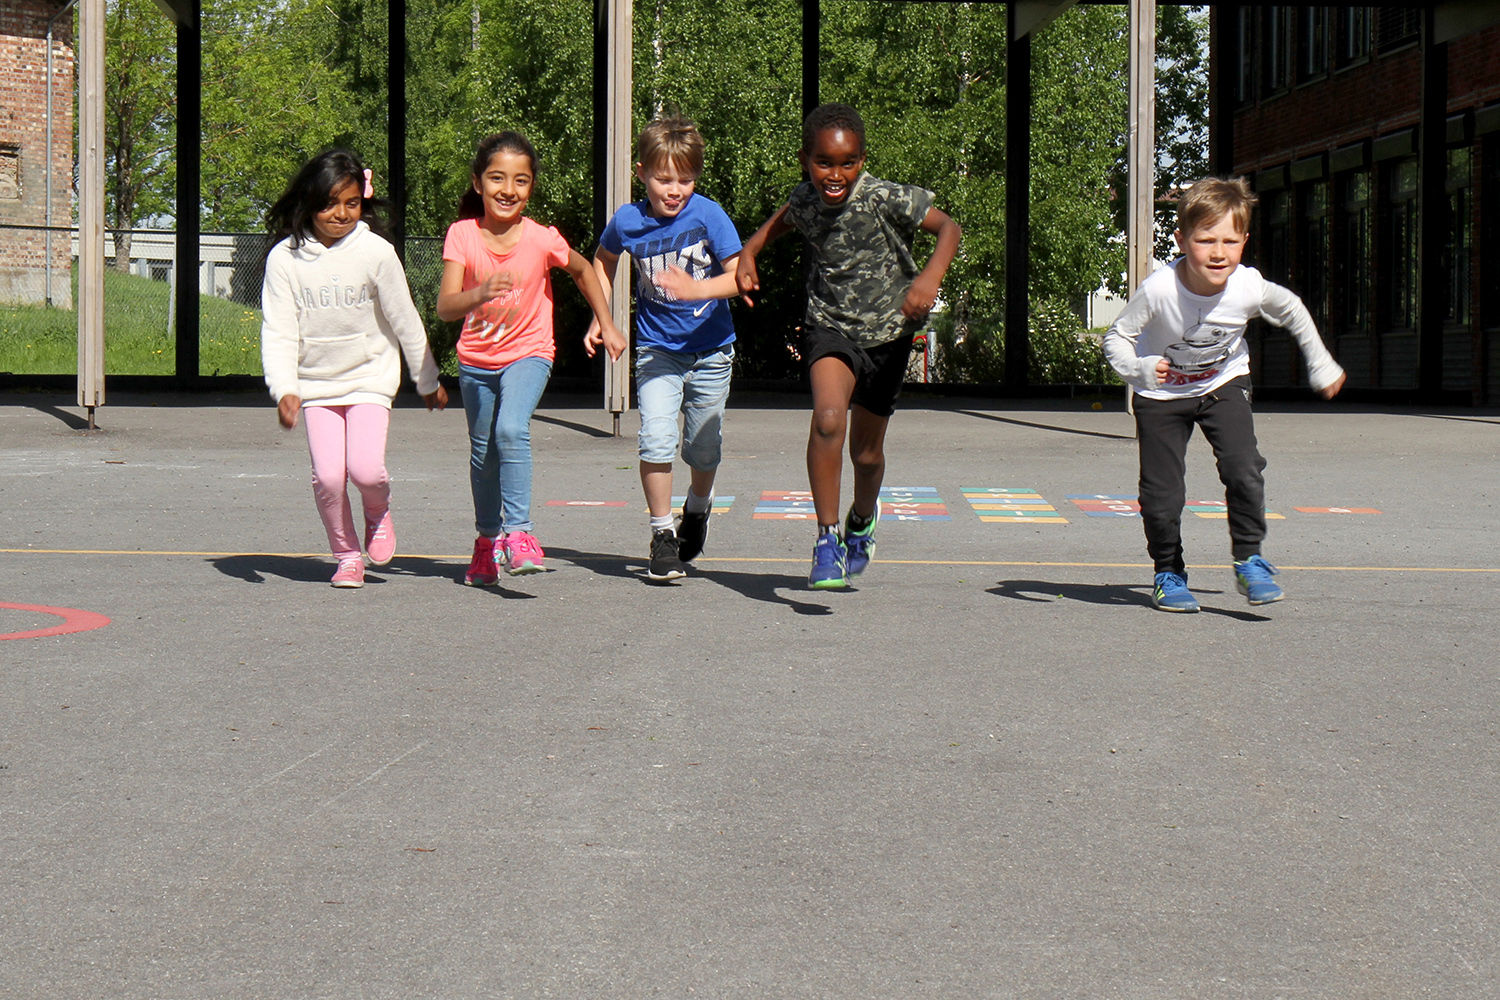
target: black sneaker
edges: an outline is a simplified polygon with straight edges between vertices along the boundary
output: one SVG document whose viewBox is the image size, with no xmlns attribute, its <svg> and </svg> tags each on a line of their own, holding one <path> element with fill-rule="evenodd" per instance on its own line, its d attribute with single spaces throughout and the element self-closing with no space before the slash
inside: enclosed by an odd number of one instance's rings
<svg viewBox="0 0 1500 1000">
<path fill-rule="evenodd" d="M 650 548 L 650 556 L 647 575 L 651 579 L 657 581 L 667 581 L 683 578 L 686 574 L 686 568 L 679 556 L 679 540 L 671 529 L 660 529 L 653 532 Z"/>
<path fill-rule="evenodd" d="M 709 525 L 710 511 L 694 512 L 684 511 L 677 525 L 678 555 L 683 562 L 690 562 L 703 552 Z"/>
</svg>

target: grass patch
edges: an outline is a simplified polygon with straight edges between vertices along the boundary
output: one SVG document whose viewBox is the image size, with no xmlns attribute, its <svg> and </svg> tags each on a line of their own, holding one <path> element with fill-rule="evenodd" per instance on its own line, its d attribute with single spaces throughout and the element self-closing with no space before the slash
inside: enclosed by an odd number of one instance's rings
<svg viewBox="0 0 1500 1000">
<path fill-rule="evenodd" d="M 170 375 L 175 373 L 175 341 L 167 335 L 170 300 L 170 283 L 105 269 L 105 371 L 107 375 Z M 74 311 L 42 306 L 0 305 L 0 372 L 19 374 L 72 374 L 77 372 L 77 315 Z M 260 310 L 213 296 L 200 295 L 200 375 L 257 374 L 262 373 L 259 337 L 262 317 Z M 73 295 L 77 301 L 76 272 Z"/>
</svg>

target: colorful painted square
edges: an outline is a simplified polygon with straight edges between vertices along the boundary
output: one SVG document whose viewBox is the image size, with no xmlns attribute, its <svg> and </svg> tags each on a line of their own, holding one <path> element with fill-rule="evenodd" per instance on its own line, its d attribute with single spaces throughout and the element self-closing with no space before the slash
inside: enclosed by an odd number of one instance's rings
<svg viewBox="0 0 1500 1000">
<path fill-rule="evenodd" d="M 763 492 L 752 513 L 752 519 L 817 520 L 811 491 L 784 491 L 768 490 Z"/>
<path fill-rule="evenodd" d="M 944 501 L 938 495 L 935 487 L 884 487 L 878 495 L 881 521 L 918 521 L 951 520 Z"/>
<path fill-rule="evenodd" d="M 1067 524 L 1067 520 L 1035 490 L 1022 488 L 998 487 L 962 487 L 961 491 L 981 522 L 1020 524 Z"/>
<path fill-rule="evenodd" d="M 1119 517 L 1131 518 L 1140 516 L 1140 509 L 1137 494 L 1095 494 L 1091 495 L 1071 494 L 1066 497 L 1082 512 L 1090 517 L 1100 517 L 1104 518 Z"/>
<path fill-rule="evenodd" d="M 735 496 L 721 496 L 715 495 L 711 502 L 710 514 L 721 514 L 727 512 L 732 506 L 735 500 Z M 674 495 L 671 499 L 673 513 L 679 515 L 683 513 L 683 505 L 686 499 L 685 495 Z"/>
</svg>

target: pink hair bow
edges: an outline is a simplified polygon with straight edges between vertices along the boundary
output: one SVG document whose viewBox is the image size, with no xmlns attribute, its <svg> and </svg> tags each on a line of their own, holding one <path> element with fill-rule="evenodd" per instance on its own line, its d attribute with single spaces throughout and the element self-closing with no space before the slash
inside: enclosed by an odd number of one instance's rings
<svg viewBox="0 0 1500 1000">
<path fill-rule="evenodd" d="M 372 170 L 368 168 L 363 170 L 364 182 L 363 198 L 369 199 L 373 197 L 372 174 Z"/>
</svg>

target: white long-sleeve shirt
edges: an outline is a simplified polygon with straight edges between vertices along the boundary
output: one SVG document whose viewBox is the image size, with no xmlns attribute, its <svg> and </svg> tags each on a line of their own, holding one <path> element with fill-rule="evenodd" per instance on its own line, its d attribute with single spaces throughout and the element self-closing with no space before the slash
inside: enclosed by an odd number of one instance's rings
<svg viewBox="0 0 1500 1000">
<path fill-rule="evenodd" d="M 400 357 L 404 353 L 419 395 L 437 391 L 438 372 L 421 319 L 413 302 L 402 267 L 393 246 L 360 221 L 353 231 L 330 247 L 311 237 L 293 249 L 290 236 L 275 245 L 267 257 L 262 293 L 263 322 L 261 340 L 263 372 L 273 400 L 294 394 L 310 405 L 380 404 L 389 407 L 400 383 Z"/>
<path fill-rule="evenodd" d="M 1205 395 L 1234 378 L 1250 373 L 1249 351 L 1244 336 L 1249 320 L 1259 317 L 1286 329 L 1299 345 L 1307 365 L 1310 386 L 1316 391 L 1336 382 L 1344 371 L 1328 352 L 1306 307 L 1295 293 L 1264 278 L 1256 268 L 1240 265 L 1230 274 L 1223 290 L 1212 297 L 1191 293 L 1176 275 L 1181 258 L 1147 277 L 1104 337 L 1104 352 L 1114 370 L 1144 398 L 1167 399 Z M 1157 365 L 1164 356 L 1170 366 L 1165 376 L 1158 378 Z"/>
</svg>

